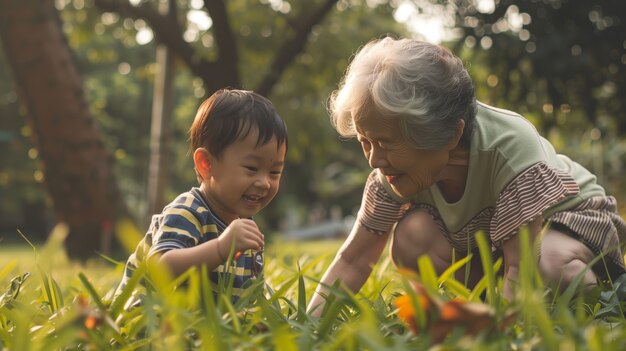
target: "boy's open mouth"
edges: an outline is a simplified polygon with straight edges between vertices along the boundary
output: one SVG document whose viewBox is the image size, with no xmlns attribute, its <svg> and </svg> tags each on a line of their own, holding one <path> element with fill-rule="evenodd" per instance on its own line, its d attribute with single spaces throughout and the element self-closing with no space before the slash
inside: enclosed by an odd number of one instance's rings
<svg viewBox="0 0 626 351">
<path fill-rule="evenodd" d="M 259 202 L 263 197 L 264 196 L 256 195 L 244 195 L 243 198 L 248 201 L 253 202 Z"/>
</svg>

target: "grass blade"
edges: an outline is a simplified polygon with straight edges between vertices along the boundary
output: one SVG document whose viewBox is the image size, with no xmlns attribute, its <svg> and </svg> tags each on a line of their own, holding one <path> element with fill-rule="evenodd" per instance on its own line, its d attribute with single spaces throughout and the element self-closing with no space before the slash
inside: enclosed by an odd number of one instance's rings
<svg viewBox="0 0 626 351">
<path fill-rule="evenodd" d="M 496 291 L 496 280 L 491 253 L 491 248 L 487 241 L 483 232 L 478 232 L 476 235 L 476 239 L 478 246 L 485 279 L 487 284 L 487 300 L 492 306 L 495 305 Z"/>
<path fill-rule="evenodd" d="M 106 308 L 99 295 L 96 291 L 92 284 L 89 281 L 86 275 L 82 272 L 80 272 L 78 276 L 81 282 L 100 310 L 104 311 L 107 309 Z"/>
</svg>

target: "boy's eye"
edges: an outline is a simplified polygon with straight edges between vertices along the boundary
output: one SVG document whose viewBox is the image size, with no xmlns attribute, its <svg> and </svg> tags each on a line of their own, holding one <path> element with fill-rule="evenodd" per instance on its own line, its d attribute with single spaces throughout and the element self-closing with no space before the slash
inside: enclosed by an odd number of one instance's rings
<svg viewBox="0 0 626 351">
<path fill-rule="evenodd" d="M 244 168 L 250 171 L 255 172 L 258 170 L 256 167 L 250 166 L 244 166 Z"/>
</svg>

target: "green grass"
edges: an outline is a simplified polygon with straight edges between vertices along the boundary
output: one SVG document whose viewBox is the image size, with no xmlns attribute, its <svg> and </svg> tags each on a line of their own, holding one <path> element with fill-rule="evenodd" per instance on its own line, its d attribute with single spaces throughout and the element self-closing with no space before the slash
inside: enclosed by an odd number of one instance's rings
<svg viewBox="0 0 626 351">
<path fill-rule="evenodd" d="M 231 304 L 227 294 L 215 302 L 205 275 L 192 269 L 186 274 L 187 288 L 173 289 L 180 280 L 171 280 L 155 267 L 144 267 L 150 272 L 154 290 L 148 291 L 142 306 L 129 310 L 123 307 L 131 290 L 117 300 L 111 300 L 123 268 L 104 259 L 95 259 L 81 265 L 67 260 L 61 248 L 62 238 L 53 236 L 49 243 L 40 247 L 14 246 L 0 248 L 0 349 L 15 350 L 285 350 L 414 350 L 418 349 L 455 350 L 623 350 L 626 343 L 626 330 L 618 296 L 625 287 L 616 282 L 618 292 L 609 289 L 582 296 L 569 292 L 556 296 L 538 278 L 533 256 L 525 253 L 516 299 L 510 303 L 498 296 L 503 284 L 495 272 L 502 262 L 491 262 L 485 254 L 483 263 L 490 264 L 487 275 L 474 290 L 468 290 L 453 278 L 455 269 L 465 269 L 457 265 L 438 277 L 427 259 L 419 260 L 422 276 L 400 274 L 385 255 L 375 267 L 372 275 L 358 295 L 352 295 L 333 288 L 322 318 L 314 318 L 306 313 L 306 305 L 326 267 L 330 264 L 342 241 L 292 242 L 271 242 L 266 249 L 265 289 L 253 289 L 236 304 Z M 487 296 L 486 302 L 496 324 L 512 313 L 517 317 L 499 331 L 483 332 L 474 337 L 466 336 L 461 328 L 454 329 L 439 345 L 431 345 L 427 332 L 414 335 L 398 317 L 394 302 L 397 296 L 406 293 L 417 307 L 418 295 L 411 287 L 411 280 L 419 280 L 432 295 L 444 302 L 458 297 L 482 304 L 480 297 Z M 433 321 L 437 316 L 418 309 L 423 321 Z M 528 244 L 524 251 L 531 252 Z"/>
</svg>

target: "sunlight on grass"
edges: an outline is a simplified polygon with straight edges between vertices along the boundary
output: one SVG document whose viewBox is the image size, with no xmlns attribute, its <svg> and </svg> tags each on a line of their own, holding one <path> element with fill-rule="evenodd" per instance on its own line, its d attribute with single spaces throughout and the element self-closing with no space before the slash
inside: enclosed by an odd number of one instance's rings
<svg viewBox="0 0 626 351">
<path fill-rule="evenodd" d="M 582 296 L 556 296 L 540 282 L 530 242 L 523 246 L 523 260 L 516 300 L 509 302 L 499 297 L 503 282 L 497 274 L 502 261 L 493 262 L 483 253 L 484 270 L 489 273 L 472 291 L 454 278 L 456 270 L 464 271 L 467 260 L 461 260 L 438 276 L 425 256 L 418 261 L 421 273 L 398 271 L 385 252 L 359 294 L 354 295 L 333 287 L 322 316 L 316 319 L 306 313 L 306 306 L 318 282 L 343 240 L 305 242 L 283 241 L 277 236 L 266 248 L 265 281 L 260 280 L 236 302 L 231 301 L 227 284 L 212 287 L 204 270 L 193 269 L 173 280 L 159 266 L 147 266 L 136 272 L 136 278 L 117 299 L 113 301 L 113 293 L 122 274 L 122 267 L 102 258 L 95 258 L 82 264 L 68 260 L 61 247 L 60 237 L 33 249 L 27 245 L 3 246 L 0 250 L 0 349 L 17 350 L 85 349 L 112 350 L 312 350 L 409 350 L 424 349 L 493 350 L 513 349 L 526 350 L 620 350 L 626 339 L 620 296 L 626 294 L 626 281 L 616 281 L 617 292 L 606 291 Z M 152 288 L 145 289 L 141 304 L 129 309 L 124 306 L 133 301 L 133 292 L 142 277 L 149 277 Z M 403 319 L 398 319 L 398 306 L 405 310 Z M 406 296 L 403 304 L 394 304 L 400 295 Z M 419 330 L 411 326 L 411 318 L 420 325 Z M 214 298 L 214 289 L 222 292 L 220 298 Z"/>
</svg>

